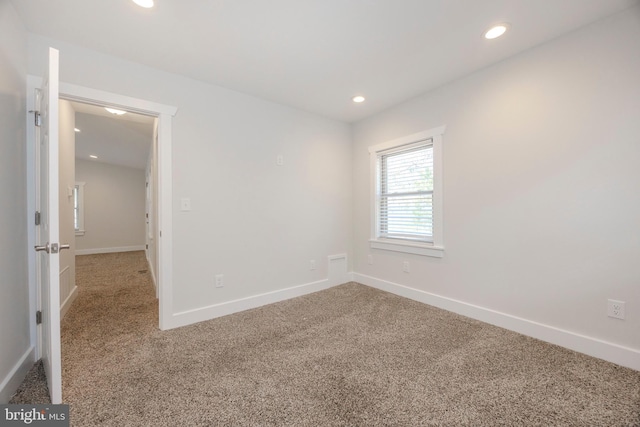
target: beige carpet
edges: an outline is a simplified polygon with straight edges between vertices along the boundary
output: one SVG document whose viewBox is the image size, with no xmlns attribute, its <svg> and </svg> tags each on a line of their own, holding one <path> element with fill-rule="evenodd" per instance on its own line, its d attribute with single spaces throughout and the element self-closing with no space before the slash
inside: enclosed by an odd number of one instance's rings
<svg viewBox="0 0 640 427">
<path fill-rule="evenodd" d="M 29 371 L 22 383 L 8 403 L 11 404 L 44 404 L 51 403 L 49 392 L 46 380 L 46 375 L 43 363 L 40 359 Z"/>
<path fill-rule="evenodd" d="M 79 296 L 63 322 L 63 397 L 71 406 L 72 425 L 149 426 L 531 426 L 640 426 L 640 373 L 472 320 L 354 283 L 287 301 L 163 333 L 157 329 L 157 305 L 143 252 L 76 257 Z"/>
</svg>

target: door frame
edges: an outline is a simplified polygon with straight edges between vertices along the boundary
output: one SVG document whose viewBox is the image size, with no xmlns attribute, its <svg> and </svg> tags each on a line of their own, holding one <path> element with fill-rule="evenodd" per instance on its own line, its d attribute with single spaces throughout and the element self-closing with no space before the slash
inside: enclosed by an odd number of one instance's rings
<svg viewBox="0 0 640 427">
<path fill-rule="evenodd" d="M 177 112 L 176 107 L 119 94 L 62 82 L 59 86 L 59 97 L 67 100 L 99 105 L 107 105 L 133 112 L 156 117 L 158 137 L 157 150 L 157 176 L 158 214 L 156 232 L 158 259 L 157 281 L 159 305 L 159 329 L 164 330 L 173 328 L 173 282 L 172 241 L 173 237 L 172 218 L 172 120 Z M 35 162 L 36 134 L 33 114 L 27 114 L 27 201 L 28 223 L 28 248 L 35 246 L 36 228 L 34 223 L 36 178 Z M 35 320 L 35 313 L 38 308 L 37 293 L 36 251 L 30 250 L 28 256 L 30 313 L 31 323 L 30 328 L 31 344 L 36 350 L 36 361 L 41 357 L 41 343 L 37 341 L 38 330 Z M 40 87 L 43 78 L 31 75 L 27 75 L 27 111 L 35 110 L 35 90 Z"/>
</svg>

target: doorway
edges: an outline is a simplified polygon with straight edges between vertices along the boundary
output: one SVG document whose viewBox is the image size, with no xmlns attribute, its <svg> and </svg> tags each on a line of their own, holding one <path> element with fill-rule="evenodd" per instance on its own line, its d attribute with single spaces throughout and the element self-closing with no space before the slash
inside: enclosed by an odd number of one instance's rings
<svg viewBox="0 0 640 427">
<path fill-rule="evenodd" d="M 69 100 L 97 105 L 109 105 L 119 109 L 154 116 L 157 121 L 156 179 L 158 211 L 156 233 L 158 264 L 157 276 L 159 312 L 159 329 L 164 330 L 174 327 L 172 312 L 172 194 L 171 183 L 172 179 L 171 160 L 172 118 L 178 110 L 174 107 L 94 89 L 74 85 L 61 82 L 59 86 L 59 97 Z M 33 115 L 27 115 L 27 171 L 28 209 L 31 225 L 36 203 L 36 181 L 37 177 L 36 162 L 36 128 L 33 122 Z M 29 276 L 30 311 L 34 313 L 39 309 L 38 296 L 37 266 L 35 252 L 31 250 L 28 254 Z M 28 76 L 27 81 L 28 96 L 27 101 L 27 110 L 36 110 L 35 94 L 44 79 L 34 76 Z M 35 361 L 42 357 L 42 344 L 39 339 L 39 328 L 34 315 L 30 328 L 31 344 L 35 349 Z M 36 243 L 36 225 L 28 228 L 29 247 L 34 247 Z M 58 329 L 57 337 L 58 343 L 60 338 Z"/>
<path fill-rule="evenodd" d="M 155 188 L 155 154 L 157 150 L 153 147 L 156 122 L 154 117 L 60 98 L 59 103 L 58 155 L 60 196 L 59 200 L 60 240 L 70 244 L 71 250 L 60 254 L 60 295 L 62 319 L 79 294 L 76 277 L 76 256 L 119 252 L 144 251 L 153 279 L 158 268 L 155 256 L 157 251 L 153 228 L 157 214 L 157 204 L 153 193 L 147 192 L 145 188 Z M 153 280 L 154 292 L 157 297 L 157 283 Z"/>
<path fill-rule="evenodd" d="M 69 206 L 66 213 L 71 228 L 75 234 L 75 255 L 84 255 L 144 250 L 154 278 L 158 269 L 154 255 L 157 251 L 154 226 L 157 221 L 157 210 L 156 195 L 151 190 L 156 188 L 155 176 L 156 150 L 154 146 L 156 119 L 152 116 L 112 109 L 108 106 L 101 106 L 60 99 L 60 161 L 62 166 L 65 145 L 74 145 L 75 182 L 71 181 L 67 185 L 73 189 Z M 64 201 L 60 202 L 61 216 Z M 66 294 L 61 285 L 61 295 Z M 63 140 L 65 135 L 69 137 L 69 141 Z M 64 174 L 61 168 L 61 181 Z"/>
</svg>

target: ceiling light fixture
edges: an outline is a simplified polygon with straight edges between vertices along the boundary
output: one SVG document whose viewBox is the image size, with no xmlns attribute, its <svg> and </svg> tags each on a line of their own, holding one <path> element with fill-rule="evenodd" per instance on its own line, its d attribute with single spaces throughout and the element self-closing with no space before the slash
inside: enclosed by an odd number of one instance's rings
<svg viewBox="0 0 640 427">
<path fill-rule="evenodd" d="M 90 155 L 89 157 L 93 159 L 97 159 L 99 157 L 95 155 Z"/>
<path fill-rule="evenodd" d="M 107 107 L 105 107 L 105 110 L 115 115 L 122 115 L 126 113 L 126 111 L 116 109 Z"/>
<path fill-rule="evenodd" d="M 361 103 L 365 101 L 365 97 L 360 95 L 359 95 L 352 97 L 352 101 L 355 103 Z"/>
<path fill-rule="evenodd" d="M 499 24 L 492 27 L 484 33 L 484 38 L 489 39 L 494 39 L 499 37 L 503 35 L 509 28 L 509 24 L 504 23 L 500 24 Z"/>
<path fill-rule="evenodd" d="M 81 130 L 77 128 L 74 128 L 74 131 L 77 133 L 81 132 Z"/>
<path fill-rule="evenodd" d="M 154 5 L 154 0 L 133 0 L 134 3 L 144 8 L 152 8 Z"/>
</svg>

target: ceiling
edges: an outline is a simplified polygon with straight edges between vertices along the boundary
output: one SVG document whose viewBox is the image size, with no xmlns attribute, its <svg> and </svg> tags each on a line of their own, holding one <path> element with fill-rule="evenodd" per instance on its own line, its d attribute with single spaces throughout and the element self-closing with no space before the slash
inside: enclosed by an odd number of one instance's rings
<svg viewBox="0 0 640 427">
<path fill-rule="evenodd" d="M 29 31 L 172 72 L 347 122 L 359 120 L 420 94 L 635 4 L 637 0 L 294 0 L 157 0 L 154 9 L 142 9 L 128 0 L 91 1 L 81 0 L 11 0 Z M 512 29 L 502 38 L 490 41 L 482 38 L 482 34 L 492 23 L 509 22 Z M 361 93 L 368 99 L 363 104 L 354 104 L 350 98 Z"/>
<path fill-rule="evenodd" d="M 154 118 L 138 114 L 128 113 L 120 116 L 116 116 L 106 111 L 103 107 L 75 102 L 70 102 L 75 112 L 75 127 L 81 131 L 76 133 L 75 144 L 76 159 L 112 164 L 140 169 L 145 169 L 150 151 L 153 135 Z M 89 155 L 96 155 L 98 159 L 92 159 Z"/>
</svg>

